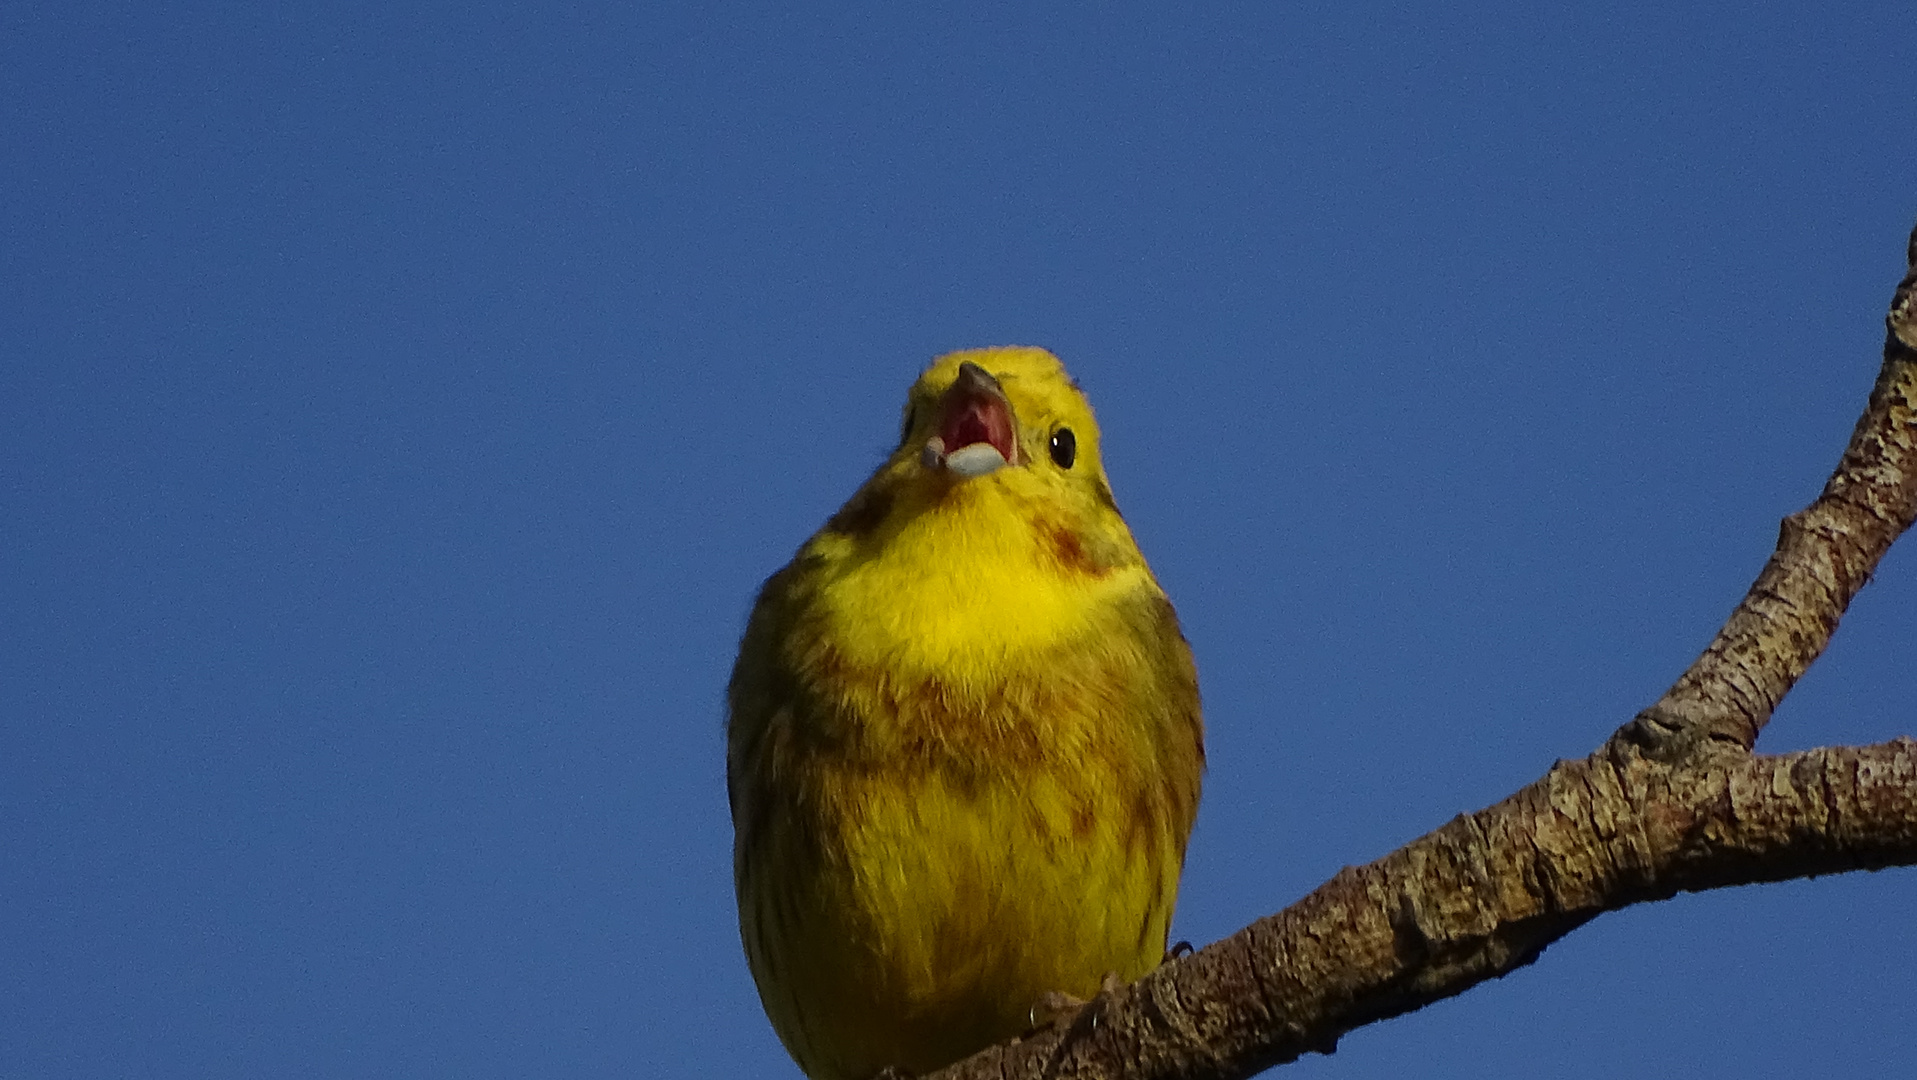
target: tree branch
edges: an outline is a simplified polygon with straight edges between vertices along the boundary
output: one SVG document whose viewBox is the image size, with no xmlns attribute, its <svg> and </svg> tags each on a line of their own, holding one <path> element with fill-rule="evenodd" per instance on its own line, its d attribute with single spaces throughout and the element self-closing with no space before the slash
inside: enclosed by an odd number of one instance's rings
<svg viewBox="0 0 1917 1080">
<path fill-rule="evenodd" d="M 1777 549 L 1712 643 L 1659 701 L 1641 713 L 1616 734 L 1667 760 L 1704 751 L 1712 741 L 1748 751 L 1779 702 L 1827 646 L 1843 613 L 1917 509 L 1917 232 L 1913 230 L 1909 251 L 1910 268 L 1894 295 L 1888 316 L 1884 364 L 1841 460 L 1821 495 L 1808 508 L 1783 520 Z"/>
<path fill-rule="evenodd" d="M 1826 748 L 1772 758 L 1749 753 L 1778 703 L 1824 649 L 1849 603 L 1917 512 L 1917 231 L 1912 231 L 1908 272 L 1891 302 L 1883 367 L 1843 457 L 1818 500 L 1783 522 L 1776 551 L 1709 647 L 1664 695 L 1585 760 L 1557 763 L 1544 777 L 1494 806 L 1458 819 L 1366 866 L 1346 869 L 1291 907 L 1094 1002 L 1067 1024 L 992 1048 L 936 1074 L 933 1080 L 1001 1080 L 1040 1076 L 1062 1080 L 1236 1080 L 1311 1051 L 1330 1052 L 1347 1030 L 1425 1006 L 1531 962 L 1552 942 L 1605 911 L 1703 889 L 1917 863 L 1917 744 L 1905 737 L 1874 746 Z"/>
</svg>

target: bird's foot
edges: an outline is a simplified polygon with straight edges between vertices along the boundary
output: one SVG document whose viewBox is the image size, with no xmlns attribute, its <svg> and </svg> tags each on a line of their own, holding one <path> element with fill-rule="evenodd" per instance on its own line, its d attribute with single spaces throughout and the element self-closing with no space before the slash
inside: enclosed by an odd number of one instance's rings
<svg viewBox="0 0 1917 1080">
<path fill-rule="evenodd" d="M 1109 972 L 1102 978 L 1099 992 L 1088 1001 L 1060 991 L 1046 992 L 1031 1009 L 1029 1017 L 1032 1031 L 1050 1027 L 1065 1029 L 1075 1028 L 1083 1024 L 1096 1027 L 1098 1017 L 1112 997 L 1124 984 L 1115 972 Z"/>
</svg>

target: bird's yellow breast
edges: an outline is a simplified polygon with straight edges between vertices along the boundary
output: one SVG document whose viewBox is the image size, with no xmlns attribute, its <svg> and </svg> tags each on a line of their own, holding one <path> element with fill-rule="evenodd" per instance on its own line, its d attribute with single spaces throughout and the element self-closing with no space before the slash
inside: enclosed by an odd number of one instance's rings
<svg viewBox="0 0 1917 1080">
<path fill-rule="evenodd" d="M 851 662 L 886 669 L 900 676 L 936 674 L 950 682 L 971 686 L 1003 681 L 1013 669 L 1032 668 L 1061 643 L 1089 641 L 1109 618 L 1108 600 L 1153 585 L 1142 559 L 1122 566 L 1092 568 L 1068 563 L 1055 537 L 1071 527 L 1010 482 L 953 489 L 876 540 L 824 533 L 808 546 L 822 555 L 818 602 L 823 632 Z"/>
</svg>

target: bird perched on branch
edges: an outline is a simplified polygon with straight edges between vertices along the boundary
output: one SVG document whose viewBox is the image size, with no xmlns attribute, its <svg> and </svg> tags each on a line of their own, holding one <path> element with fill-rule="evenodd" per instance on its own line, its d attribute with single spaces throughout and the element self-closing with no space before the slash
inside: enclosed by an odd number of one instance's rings
<svg viewBox="0 0 1917 1080">
<path fill-rule="evenodd" d="M 741 936 L 766 1011 L 785 1046 L 813 1080 L 865 1080 L 889 1066 L 924 1073 L 1028 1029 L 1041 1001 L 1093 997 L 1110 975 L 1130 982 L 1161 963 L 1204 764 L 1196 671 L 1173 611 L 1117 510 L 1101 464 L 1099 434 L 1087 401 L 1054 356 L 1037 348 L 996 348 L 948 354 L 927 368 L 908 394 L 899 445 L 857 493 L 761 589 L 728 688 L 727 765 Z"/>
</svg>

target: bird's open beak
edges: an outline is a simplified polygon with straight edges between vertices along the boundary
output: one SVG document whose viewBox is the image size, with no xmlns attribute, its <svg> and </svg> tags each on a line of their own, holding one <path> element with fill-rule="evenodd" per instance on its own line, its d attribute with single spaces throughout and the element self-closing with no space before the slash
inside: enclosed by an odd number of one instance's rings
<svg viewBox="0 0 1917 1080">
<path fill-rule="evenodd" d="M 926 468 L 942 468 L 965 479 L 985 475 L 1007 464 L 1018 464 L 1019 455 L 1012 409 L 996 379 L 977 364 L 964 362 L 952 386 L 941 396 L 935 433 L 925 444 L 921 459 Z"/>
</svg>

